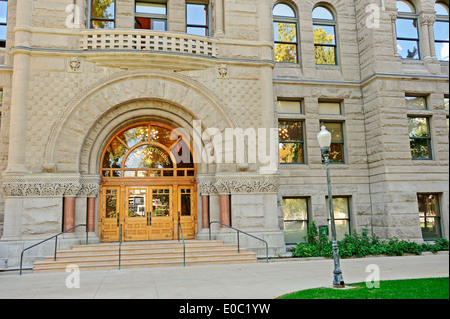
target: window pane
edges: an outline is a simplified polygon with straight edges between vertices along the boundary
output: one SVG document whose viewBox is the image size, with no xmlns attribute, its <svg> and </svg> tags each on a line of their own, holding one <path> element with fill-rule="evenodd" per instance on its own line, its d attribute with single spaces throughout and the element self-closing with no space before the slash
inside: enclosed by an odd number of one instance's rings
<svg viewBox="0 0 450 319">
<path fill-rule="evenodd" d="M 280 101 L 282 100 L 278 101 L 278 112 L 281 113 L 293 113 L 300 114 L 301 112 L 301 102 L 297 101 Z"/>
<path fill-rule="evenodd" d="M 181 216 L 191 216 L 191 198 L 190 189 L 185 189 L 187 190 L 182 189 L 181 198 Z"/>
<path fill-rule="evenodd" d="M 333 114 L 340 115 L 341 113 L 341 104 L 338 102 L 319 102 L 319 114 L 324 114 L 331 115 L 329 114 L 335 115 Z"/>
<path fill-rule="evenodd" d="M 304 242 L 306 234 L 307 229 L 308 207 L 306 198 L 283 198 L 283 207 L 284 223 L 285 239 L 286 243 L 290 243 L 294 244 L 300 242 Z"/>
<path fill-rule="evenodd" d="M 345 197 L 333 197 L 333 206 L 335 222 L 336 230 L 336 235 L 338 241 L 344 238 L 345 233 L 350 233 L 350 217 L 349 198 Z M 327 217 L 329 220 L 329 226 L 331 229 L 331 224 L 329 206 L 329 200 L 327 196 L 326 200 L 327 212 Z M 331 237 L 331 230 L 328 235 Z"/>
<path fill-rule="evenodd" d="M 435 45 L 435 50 L 438 60 L 443 61 L 449 61 L 449 43 L 447 42 L 436 42 Z"/>
<path fill-rule="evenodd" d="M 0 42 L 1 40 L 6 41 L 6 37 L 7 27 L 6 25 L 0 25 Z"/>
<path fill-rule="evenodd" d="M 280 162 L 281 164 L 285 164 L 304 163 L 303 147 L 303 143 L 279 143 L 279 148 Z"/>
<path fill-rule="evenodd" d="M 91 23 L 91 28 L 98 29 L 114 29 L 115 27 L 115 23 L 112 21 L 93 20 L 92 20 Z"/>
<path fill-rule="evenodd" d="M 302 122 L 298 121 L 279 121 L 279 137 L 280 141 L 303 141 L 303 133 Z"/>
<path fill-rule="evenodd" d="M 275 43 L 274 51 L 275 53 L 275 62 L 297 63 L 297 44 L 287 44 Z"/>
<path fill-rule="evenodd" d="M 106 211 L 105 217 L 108 218 L 116 218 L 117 214 L 117 191 L 115 190 L 107 190 L 106 193 L 105 199 L 106 203 L 105 207 Z"/>
<path fill-rule="evenodd" d="M 406 59 L 419 59 L 419 52 L 418 43 L 417 41 L 397 40 L 397 44 L 398 52 L 401 58 Z"/>
<path fill-rule="evenodd" d="M 425 137 L 429 137 L 429 135 L 428 118 L 418 117 L 409 117 L 408 120 L 408 126 L 409 130 L 410 138 Z"/>
<path fill-rule="evenodd" d="M 343 140 L 342 123 L 331 123 L 327 122 L 329 123 L 324 123 L 324 124 L 326 128 L 332 135 L 332 143 L 341 143 L 345 140 Z"/>
<path fill-rule="evenodd" d="M 418 19 L 410 19 L 398 18 L 396 21 L 396 27 L 397 37 L 399 38 L 414 39 L 418 39 L 417 20 Z"/>
<path fill-rule="evenodd" d="M 152 24 L 151 28 L 152 30 L 161 31 L 166 31 L 167 29 L 167 22 L 166 20 L 156 19 L 152 19 Z"/>
<path fill-rule="evenodd" d="M 154 14 L 165 15 L 167 14 L 167 9 L 166 4 L 162 3 L 152 3 L 140 2 L 136 2 L 136 13 Z"/>
<path fill-rule="evenodd" d="M 283 208 L 284 220 L 307 220 L 307 209 L 308 207 L 307 202 L 307 198 L 283 198 Z"/>
<path fill-rule="evenodd" d="M 297 24 L 293 23 L 274 22 L 274 38 L 276 42 L 297 42 L 297 34 L 296 25 Z"/>
<path fill-rule="evenodd" d="M 203 36 L 208 36 L 207 28 L 203 27 L 187 27 L 186 33 L 194 35 Z"/>
<path fill-rule="evenodd" d="M 444 98 L 444 104 L 445 110 L 449 110 L 449 98 Z"/>
<path fill-rule="evenodd" d="M 186 14 L 187 24 L 190 25 L 197 25 L 206 26 L 207 24 L 207 5 L 199 4 L 187 4 L 186 8 L 187 12 Z"/>
<path fill-rule="evenodd" d="M 434 25 L 434 34 L 435 40 L 442 41 L 449 41 L 449 22 L 445 21 L 436 21 Z"/>
<path fill-rule="evenodd" d="M 92 18 L 110 19 L 114 19 L 115 17 L 115 0 L 93 0 L 92 3 L 92 12 L 91 14 Z"/>
<path fill-rule="evenodd" d="M 8 2 L 6 1 L 0 1 L 0 23 L 7 23 L 7 10 Z"/>
<path fill-rule="evenodd" d="M 407 109 L 414 110 L 418 110 L 418 109 L 422 110 L 426 110 L 427 109 L 426 98 L 424 97 L 406 97 L 406 105 Z"/>
<path fill-rule="evenodd" d="M 335 47 L 331 46 L 322 46 L 316 45 L 315 48 L 315 63 L 318 65 L 336 65 L 336 58 Z"/>
<path fill-rule="evenodd" d="M 313 33 L 314 39 L 314 43 L 317 44 L 336 44 L 335 39 L 335 27 L 333 26 L 318 25 L 314 25 Z"/>
<path fill-rule="evenodd" d="M 422 233 L 424 239 L 433 239 L 441 237 L 440 221 L 439 196 L 436 194 L 418 194 L 418 199 L 419 217 L 421 225 Z"/>
<path fill-rule="evenodd" d="M 285 221 L 284 224 L 285 242 L 288 244 L 296 244 L 300 242 L 306 242 L 305 238 L 307 235 L 307 222 L 305 221 Z"/>
<path fill-rule="evenodd" d="M 274 6 L 273 13 L 274 16 L 287 17 L 295 18 L 295 13 L 293 9 L 289 6 L 281 3 Z"/>
<path fill-rule="evenodd" d="M 411 139 L 410 141 L 411 153 L 412 159 L 424 159 L 426 160 L 431 159 L 431 140 L 429 139 Z"/>
<path fill-rule="evenodd" d="M 145 217 L 146 213 L 146 189 L 132 189 L 134 190 L 129 190 L 128 199 L 128 217 L 132 218 L 141 217 Z"/>
<path fill-rule="evenodd" d="M 170 197 L 169 193 L 164 190 L 153 190 L 152 206 L 153 210 L 152 212 L 152 216 L 157 217 L 161 217 L 170 216 Z"/>
<path fill-rule="evenodd" d="M 445 4 L 441 3 L 436 3 L 435 6 L 436 15 L 441 15 L 448 16 L 449 14 L 448 8 Z"/>
<path fill-rule="evenodd" d="M 130 168 L 134 169 L 139 168 L 173 168 L 173 165 L 169 155 L 163 150 L 155 146 L 149 145 L 145 145 L 139 147 L 132 152 L 128 157 L 125 163 L 125 168 Z"/>
<path fill-rule="evenodd" d="M 345 220 L 337 220 L 335 221 L 336 237 L 337 241 L 343 240 L 345 238 L 345 234 L 350 234 L 350 225 L 349 221 Z M 331 221 L 329 221 L 329 229 L 330 229 L 328 238 L 331 239 L 332 234 L 331 233 Z"/>
<path fill-rule="evenodd" d="M 312 15 L 314 20 L 315 19 L 330 20 L 334 20 L 333 13 L 332 15 L 331 11 L 324 7 L 319 6 L 314 9 Z"/>
<path fill-rule="evenodd" d="M 396 2 L 397 6 L 398 12 L 409 13 L 415 13 L 415 9 L 413 5 L 409 1 L 405 1 L 401 0 Z"/>
</svg>

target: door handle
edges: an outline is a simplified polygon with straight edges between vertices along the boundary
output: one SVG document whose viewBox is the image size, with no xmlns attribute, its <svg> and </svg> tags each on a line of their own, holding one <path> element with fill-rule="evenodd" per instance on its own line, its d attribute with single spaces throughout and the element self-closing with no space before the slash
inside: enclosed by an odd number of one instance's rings
<svg viewBox="0 0 450 319">
<path fill-rule="evenodd" d="M 147 226 L 151 226 L 151 212 L 147 212 Z"/>
<path fill-rule="evenodd" d="M 120 214 L 121 213 L 117 212 L 117 227 L 121 226 L 120 225 Z"/>
</svg>

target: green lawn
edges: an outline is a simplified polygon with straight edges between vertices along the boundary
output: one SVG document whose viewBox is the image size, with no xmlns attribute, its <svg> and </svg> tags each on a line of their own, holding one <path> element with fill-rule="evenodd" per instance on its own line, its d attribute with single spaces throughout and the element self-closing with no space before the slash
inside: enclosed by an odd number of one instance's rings
<svg viewBox="0 0 450 319">
<path fill-rule="evenodd" d="M 305 290 L 282 296 L 278 299 L 449 299 L 449 277 L 444 278 L 417 279 L 407 280 L 380 281 L 379 288 L 368 289 L 365 282 L 351 284 L 347 284 L 348 287 L 357 287 L 353 289 L 342 289 L 322 288 Z"/>
</svg>

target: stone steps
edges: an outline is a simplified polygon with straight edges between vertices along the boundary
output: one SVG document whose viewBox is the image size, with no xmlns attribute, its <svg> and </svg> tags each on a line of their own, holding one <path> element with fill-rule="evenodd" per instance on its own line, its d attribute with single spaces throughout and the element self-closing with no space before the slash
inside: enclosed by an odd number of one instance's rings
<svg viewBox="0 0 450 319">
<path fill-rule="evenodd" d="M 76 265 L 81 270 L 118 269 L 119 265 L 119 244 L 104 244 L 81 246 L 75 246 L 69 251 L 57 251 L 57 261 L 53 261 L 54 257 L 46 257 L 44 261 L 34 263 L 34 272 L 51 272 L 66 271 L 66 267 L 70 265 Z M 170 242 L 155 242 L 123 243 L 121 249 L 121 255 L 120 268 L 127 268 L 173 266 L 183 266 L 183 242 L 172 241 Z M 241 249 L 239 254 L 235 245 L 225 245 L 219 241 L 188 241 L 186 244 L 186 265 L 226 264 L 231 263 L 251 263 L 257 261 L 256 254 L 247 252 L 245 249 Z"/>
</svg>

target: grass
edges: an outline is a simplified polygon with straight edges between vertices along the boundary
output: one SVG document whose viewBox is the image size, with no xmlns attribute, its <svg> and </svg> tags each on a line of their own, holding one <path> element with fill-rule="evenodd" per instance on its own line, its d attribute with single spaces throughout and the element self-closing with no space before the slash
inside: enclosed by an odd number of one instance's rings
<svg viewBox="0 0 450 319">
<path fill-rule="evenodd" d="M 449 299 L 449 277 L 443 278 L 416 279 L 406 280 L 380 281 L 379 288 L 368 289 L 365 282 L 350 284 L 346 284 L 356 288 L 352 289 L 343 289 L 321 288 L 305 290 L 282 296 L 277 299 Z"/>
</svg>

